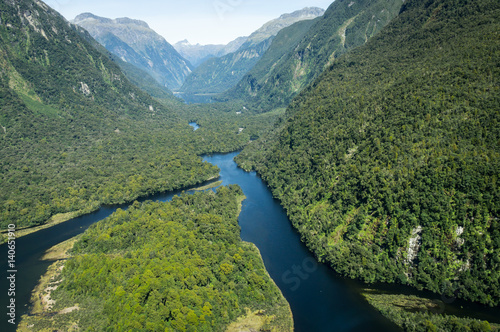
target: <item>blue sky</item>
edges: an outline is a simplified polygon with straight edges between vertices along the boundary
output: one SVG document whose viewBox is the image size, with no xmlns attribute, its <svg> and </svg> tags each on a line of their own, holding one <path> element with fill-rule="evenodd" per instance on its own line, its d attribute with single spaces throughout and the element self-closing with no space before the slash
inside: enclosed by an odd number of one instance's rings
<svg viewBox="0 0 500 332">
<path fill-rule="evenodd" d="M 169 0 L 43 0 L 50 6 L 62 14 L 66 19 L 71 20 L 77 15 L 84 12 L 90 12 L 96 15 L 110 18 L 125 17 L 144 20 L 157 32 L 172 44 L 180 40 L 187 39 L 192 43 L 211 44 L 224 44 L 240 36 L 247 36 L 268 21 L 277 17 L 284 13 L 288 13 L 300 9 L 313 6 L 326 9 L 334 0 L 179 0 L 175 1 Z"/>
</svg>

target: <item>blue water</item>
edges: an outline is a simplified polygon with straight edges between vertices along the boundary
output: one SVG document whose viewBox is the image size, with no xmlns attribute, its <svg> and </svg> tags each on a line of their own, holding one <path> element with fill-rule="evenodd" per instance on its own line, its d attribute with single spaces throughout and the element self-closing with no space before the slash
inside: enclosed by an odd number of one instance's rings
<svg viewBox="0 0 500 332">
<path fill-rule="evenodd" d="M 190 121 L 189 126 L 193 127 L 193 131 L 195 131 L 201 127 L 195 122 L 191 122 Z"/>
<path fill-rule="evenodd" d="M 223 185 L 238 184 L 246 196 L 239 219 L 242 240 L 257 244 L 268 271 L 290 304 L 294 319 L 296 332 L 334 331 L 397 331 L 398 328 L 381 316 L 373 307 L 369 306 L 359 293 L 360 285 L 337 275 L 326 265 L 317 263 L 314 257 L 302 243 L 298 234 L 292 227 L 281 205 L 274 198 L 264 182 L 253 172 L 248 173 L 238 168 L 233 159 L 237 153 L 208 156 L 203 159 L 216 165 L 221 169 L 220 173 Z M 16 322 L 27 311 L 31 292 L 51 262 L 39 260 L 47 249 L 83 232 L 92 224 L 112 214 L 119 207 L 126 210 L 127 204 L 122 206 L 104 207 L 95 212 L 26 236 L 16 240 Z M 462 315 L 476 314 L 477 318 L 498 321 L 498 311 L 458 300 L 452 306 L 447 304 L 447 312 Z M 0 248 L 0 308 L 6 308 L 9 299 L 7 293 L 9 286 L 7 282 L 7 247 L 3 244 Z M 152 200 L 165 202 L 182 191 L 144 197 L 138 201 Z M 388 285 L 377 285 L 386 291 L 398 293 L 417 292 L 408 287 Z M 0 331 L 14 331 L 16 327 L 7 323 L 7 317 L 1 309 Z"/>
</svg>

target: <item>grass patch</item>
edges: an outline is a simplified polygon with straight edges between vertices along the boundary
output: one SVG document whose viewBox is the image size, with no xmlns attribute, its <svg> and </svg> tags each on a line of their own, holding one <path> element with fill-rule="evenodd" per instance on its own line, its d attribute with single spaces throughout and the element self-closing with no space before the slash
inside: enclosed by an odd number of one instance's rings
<svg viewBox="0 0 500 332">
<path fill-rule="evenodd" d="M 61 260 L 69 258 L 70 256 L 68 252 L 74 245 L 77 240 L 78 240 L 79 236 L 77 236 L 70 239 L 60 243 L 52 247 L 45 252 L 41 259 L 42 260 Z"/>
<path fill-rule="evenodd" d="M 247 312 L 245 316 L 239 317 L 237 321 L 231 324 L 227 327 L 226 332 L 254 331 L 261 331 L 265 325 L 269 324 L 274 320 L 274 316 L 267 316 L 264 311 L 260 310 L 252 312 L 249 308 L 244 308 Z"/>
<path fill-rule="evenodd" d="M 223 181 L 221 180 L 219 181 L 218 181 L 208 184 L 204 186 L 199 187 L 192 189 L 195 191 L 203 191 L 209 189 L 215 188 L 221 185 Z"/>
</svg>

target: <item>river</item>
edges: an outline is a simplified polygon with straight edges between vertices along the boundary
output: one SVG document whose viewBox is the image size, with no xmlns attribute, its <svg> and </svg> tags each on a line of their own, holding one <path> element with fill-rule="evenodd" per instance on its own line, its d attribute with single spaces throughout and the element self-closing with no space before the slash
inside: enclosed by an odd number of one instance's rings
<svg viewBox="0 0 500 332">
<path fill-rule="evenodd" d="M 295 330 L 299 332 L 330 331 L 397 331 L 397 327 L 388 321 L 364 300 L 357 290 L 355 284 L 338 276 L 326 265 L 317 263 L 314 257 L 300 240 L 300 236 L 293 228 L 284 210 L 278 201 L 274 199 L 268 187 L 254 172 L 246 172 L 239 168 L 233 160 L 237 153 L 223 154 L 203 158 L 221 169 L 220 173 L 223 185 L 238 184 L 247 198 L 243 203 L 239 219 L 242 240 L 256 244 L 260 251 L 267 270 L 290 304 L 294 318 Z"/>
<path fill-rule="evenodd" d="M 317 263 L 314 257 L 300 240 L 300 236 L 292 227 L 285 212 L 278 201 L 274 199 L 266 184 L 253 172 L 246 172 L 239 168 L 233 160 L 238 152 L 227 154 L 218 154 L 204 157 L 204 160 L 219 166 L 223 185 L 238 184 L 246 196 L 239 219 L 242 240 L 255 243 L 260 250 L 267 270 L 290 304 L 294 318 L 295 330 L 300 332 L 329 331 L 398 331 L 397 327 L 386 319 L 365 301 L 359 293 L 359 284 L 338 276 L 326 265 Z M 51 262 L 39 260 L 47 249 L 83 232 L 92 224 L 107 217 L 118 208 L 127 209 L 126 205 L 121 206 L 103 207 L 95 212 L 20 238 L 16 240 L 16 297 L 16 321 L 27 312 L 31 291 Z M 2 295 L 0 304 L 4 309 L 8 304 L 7 291 L 9 287 L 6 274 L 7 254 L 7 247 L 3 244 L 0 248 L 1 275 L 0 284 Z M 138 201 L 152 200 L 167 201 L 181 192 L 177 191 L 143 198 Z M 13 331 L 14 327 L 6 321 L 8 317 L 2 316 L 0 323 L 0 331 Z"/>
</svg>

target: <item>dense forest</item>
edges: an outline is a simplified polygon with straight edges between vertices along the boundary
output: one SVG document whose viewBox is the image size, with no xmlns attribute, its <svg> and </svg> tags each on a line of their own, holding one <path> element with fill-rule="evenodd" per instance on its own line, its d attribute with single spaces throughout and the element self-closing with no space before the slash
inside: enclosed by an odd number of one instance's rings
<svg viewBox="0 0 500 332">
<path fill-rule="evenodd" d="M 500 3 L 496 0 L 406 0 L 401 7 L 401 1 L 335 1 L 323 18 L 293 25 L 276 37 L 269 51 L 230 95 L 221 97 L 235 101 L 202 105 L 183 105 L 149 77 L 100 48 L 85 31 L 73 26 L 39 0 L 0 1 L 0 231 L 13 222 L 20 228 L 43 224 L 56 214 L 77 211 L 85 214 L 103 205 L 131 202 L 139 197 L 194 185 L 219 176 L 217 167 L 202 161 L 200 155 L 244 149 L 237 159 L 241 168 L 257 170 L 287 211 L 303 240 L 322 262 L 327 262 L 340 274 L 369 283 L 399 283 L 493 306 L 500 305 L 500 191 L 497 180 L 500 173 Z M 57 282 L 55 312 L 78 304 L 80 309 L 68 313 L 62 320 L 50 313 L 37 323 L 37 328 L 66 329 L 77 321 L 81 330 L 101 330 L 200 331 L 223 330 L 238 318 L 255 311 L 263 320 L 263 330 L 291 330 L 289 307 L 265 271 L 256 248 L 240 241 L 237 220 L 242 191 L 232 185 L 210 192 L 178 196 L 170 203 L 135 203 L 90 228 L 78 241 Z M 382 305 L 378 308 L 408 330 L 464 329 L 489 330 L 487 322 L 457 320 L 448 317 L 405 314 Z M 194 132 L 187 124 L 195 120 L 201 127 Z"/>
<path fill-rule="evenodd" d="M 293 224 L 300 232 L 304 241 L 321 261 L 328 262 L 341 274 L 368 282 L 397 282 L 494 306 L 500 304 L 500 192 L 498 182 L 500 171 L 500 70 L 500 2 L 492 0 L 413 0 L 405 2 L 398 17 L 366 44 L 348 53 L 333 63 L 324 74 L 295 99 L 272 133 L 249 145 L 237 159 L 244 169 L 255 168 L 268 183 L 287 210 Z"/>
<path fill-rule="evenodd" d="M 200 183 L 218 175 L 217 167 L 201 162 L 200 154 L 216 151 L 234 151 L 247 143 L 252 135 L 257 136 L 261 129 L 254 125 L 256 117 L 246 112 L 237 116 L 235 111 L 229 113 L 230 106 L 215 105 L 195 108 L 190 111 L 145 81 L 141 85 L 145 90 L 158 92 L 156 100 L 129 82 L 108 52 L 96 49 L 91 37 L 79 28 L 69 25 L 60 15 L 43 4 L 26 1 L 18 1 L 15 6 L 1 1 L 0 26 L 0 94 L 2 109 L 0 116 L 0 150 L 2 154 L 0 161 L 0 206 L 0 229 L 5 229 L 7 224 L 15 222 L 18 228 L 43 224 L 53 215 L 73 211 L 88 212 L 103 204 L 123 203 L 148 194 L 180 188 Z M 199 118 L 205 125 L 194 134 L 188 122 Z M 220 123 L 216 130 L 210 130 L 210 123 Z M 239 128 L 249 128 L 240 133 Z"/>
<path fill-rule="evenodd" d="M 50 296 L 57 302 L 50 312 L 55 313 L 78 304 L 80 309 L 67 313 L 56 319 L 49 313 L 42 317 L 29 317 L 27 323 L 36 322 L 36 330 L 51 328 L 67 330 L 77 321 L 80 330 L 101 331 L 221 331 L 238 318 L 245 315 L 248 308 L 251 312 L 259 311 L 265 322 L 261 330 L 276 331 L 290 331 L 292 327 L 289 306 L 266 272 L 258 251 L 254 246 L 240 240 L 237 220 L 243 193 L 238 186 L 220 187 L 215 194 L 211 191 L 176 197 L 169 203 L 151 202 L 135 203 L 126 211 L 118 210 L 110 217 L 92 226 L 74 245 L 72 256 L 65 264 L 62 274 L 53 282 L 59 286 Z"/>
</svg>

